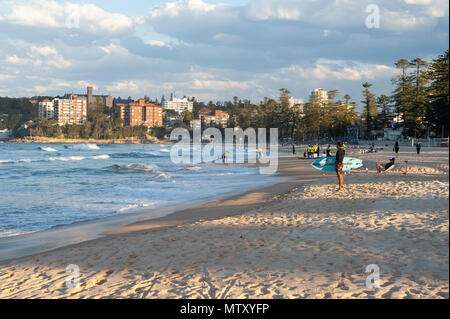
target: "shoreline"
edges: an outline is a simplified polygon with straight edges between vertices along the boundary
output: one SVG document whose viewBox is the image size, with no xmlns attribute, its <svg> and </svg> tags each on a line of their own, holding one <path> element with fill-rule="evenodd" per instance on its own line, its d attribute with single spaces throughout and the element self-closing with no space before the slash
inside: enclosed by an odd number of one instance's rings
<svg viewBox="0 0 450 319">
<path fill-rule="evenodd" d="M 161 140 L 156 138 L 152 139 L 124 138 L 126 139 L 67 139 L 40 137 L 27 137 L 23 138 L 13 138 L 2 140 L 1 141 L 5 143 L 30 144 L 88 144 L 146 144 L 171 144 L 174 142 L 170 140 Z"/>
<path fill-rule="evenodd" d="M 276 174 L 267 178 L 281 178 L 286 180 L 280 182 L 276 181 L 268 186 L 254 188 L 238 193 L 231 192 L 227 194 L 196 200 L 192 202 L 183 202 L 168 206 L 154 209 L 150 208 L 139 208 L 134 212 L 126 214 L 109 216 L 97 219 L 84 221 L 63 225 L 58 225 L 48 229 L 36 232 L 0 238 L 0 264 L 62 249 L 76 245 L 81 245 L 86 242 L 104 239 L 111 235 L 131 233 L 141 230 L 154 229 L 166 227 L 172 227 L 201 220 L 216 219 L 241 214 L 270 202 L 272 197 L 279 197 L 287 194 L 294 185 L 309 182 L 318 178 L 323 177 L 322 173 L 309 166 L 309 161 L 292 156 L 279 156 L 279 162 L 280 166 Z M 293 160 L 297 164 L 302 162 L 302 169 L 310 172 L 306 180 L 299 179 L 298 172 L 292 173 Z M 230 202 L 234 203 L 233 207 L 226 207 Z M 53 244 L 62 240 L 63 244 Z M 209 210 L 214 210 L 210 214 Z"/>
</svg>

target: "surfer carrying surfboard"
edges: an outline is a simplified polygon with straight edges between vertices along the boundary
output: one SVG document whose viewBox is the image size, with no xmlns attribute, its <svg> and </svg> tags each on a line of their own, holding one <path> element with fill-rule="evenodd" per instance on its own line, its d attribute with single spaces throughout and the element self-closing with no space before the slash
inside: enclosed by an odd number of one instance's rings
<svg viewBox="0 0 450 319">
<path fill-rule="evenodd" d="M 342 172 L 343 166 L 344 155 L 345 155 L 343 148 L 343 144 L 342 142 L 338 142 L 337 144 L 337 148 L 335 164 L 336 173 L 338 178 L 339 185 L 338 192 L 342 191 L 343 189 L 343 185 L 344 181 Z"/>
</svg>

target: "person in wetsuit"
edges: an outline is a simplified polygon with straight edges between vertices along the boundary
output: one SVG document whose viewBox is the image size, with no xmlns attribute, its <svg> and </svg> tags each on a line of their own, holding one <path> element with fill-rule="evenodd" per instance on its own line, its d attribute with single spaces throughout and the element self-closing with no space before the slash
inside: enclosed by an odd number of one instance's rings
<svg viewBox="0 0 450 319">
<path fill-rule="evenodd" d="M 343 184 L 344 182 L 342 170 L 343 170 L 343 162 L 345 154 L 343 148 L 343 143 L 338 141 L 337 145 L 337 149 L 335 163 L 335 168 L 338 179 L 339 185 L 338 192 L 339 192 L 343 190 Z"/>
</svg>

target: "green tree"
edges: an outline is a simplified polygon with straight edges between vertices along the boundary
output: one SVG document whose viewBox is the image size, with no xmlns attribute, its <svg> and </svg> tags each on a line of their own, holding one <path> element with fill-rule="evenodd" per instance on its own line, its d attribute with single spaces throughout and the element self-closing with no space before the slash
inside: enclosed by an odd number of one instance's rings
<svg viewBox="0 0 450 319">
<path fill-rule="evenodd" d="M 449 58 L 449 51 L 447 50 L 444 54 L 439 56 L 431 62 L 428 71 L 428 75 L 431 82 L 428 90 L 429 102 L 426 111 L 426 119 L 432 132 L 433 132 L 438 136 L 446 137 L 449 133 Z"/>
<path fill-rule="evenodd" d="M 380 128 L 385 128 L 389 127 L 391 122 L 394 117 L 394 113 L 392 111 L 391 102 L 391 98 L 385 94 L 381 94 L 376 100 L 377 106 L 379 110 L 379 113 L 377 119 L 377 124 L 378 122 Z"/>
<path fill-rule="evenodd" d="M 363 92 L 364 98 L 365 99 L 361 102 L 364 103 L 364 108 L 363 117 L 365 126 L 366 136 L 366 137 L 370 138 L 370 131 L 376 129 L 376 124 L 375 120 L 377 116 L 377 112 L 375 100 L 375 95 L 371 93 L 369 89 L 369 88 L 373 85 L 367 82 L 366 82 L 362 85 L 364 88 Z"/>
</svg>

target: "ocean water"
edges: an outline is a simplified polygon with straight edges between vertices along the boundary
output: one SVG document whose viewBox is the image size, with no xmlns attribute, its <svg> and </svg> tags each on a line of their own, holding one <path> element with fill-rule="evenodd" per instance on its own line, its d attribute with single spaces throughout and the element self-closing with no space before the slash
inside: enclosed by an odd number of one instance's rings
<svg viewBox="0 0 450 319">
<path fill-rule="evenodd" d="M 174 164 L 170 159 L 170 145 L 106 145 L 84 144 L 68 145 L 56 144 L 18 144 L 0 143 L 0 237 L 6 237 L 44 230 L 57 226 L 98 219 L 113 215 L 134 213 L 143 208 L 157 211 L 169 206 L 180 203 L 206 199 L 259 187 L 275 182 L 276 178 L 259 174 L 258 168 L 252 168 L 245 165 L 223 165 L 211 163 L 191 164 Z"/>
</svg>

